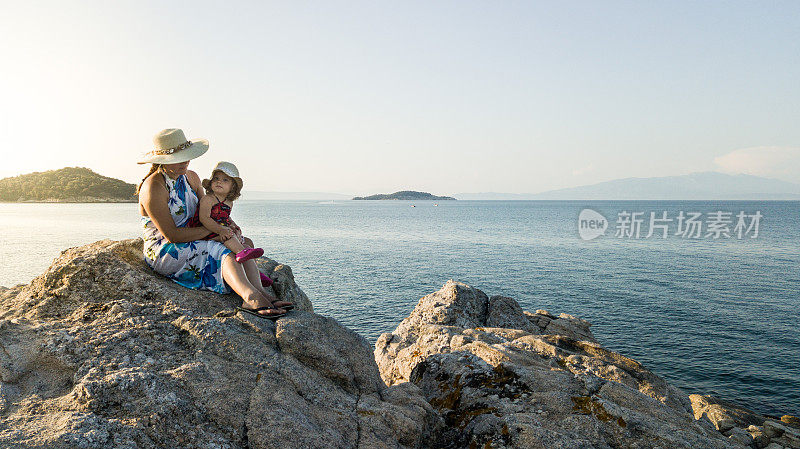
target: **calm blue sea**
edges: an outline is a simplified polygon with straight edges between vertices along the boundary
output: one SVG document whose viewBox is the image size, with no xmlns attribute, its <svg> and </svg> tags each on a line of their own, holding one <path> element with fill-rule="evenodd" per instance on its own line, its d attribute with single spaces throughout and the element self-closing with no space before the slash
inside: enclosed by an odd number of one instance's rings
<svg viewBox="0 0 800 449">
<path fill-rule="evenodd" d="M 513 297 L 527 310 L 546 308 L 553 313 L 567 312 L 593 322 L 593 332 L 606 347 L 633 358 L 690 393 L 712 394 L 741 403 L 764 413 L 800 415 L 800 202 L 558 201 L 458 201 L 450 202 L 362 201 L 239 201 L 234 206 L 233 216 L 270 257 L 291 265 L 298 283 L 312 299 L 316 312 L 331 316 L 374 342 L 379 334 L 390 331 L 410 313 L 419 298 L 440 288 L 449 278 L 463 281 L 488 293 Z M 125 238 L 139 236 L 136 204 L 0 204 L 4 232 L 0 233 L 0 256 L 4 262 L 0 285 L 26 283 L 44 270 L 61 249 L 105 238 Z M 585 207 L 601 213 L 608 221 L 606 235 L 586 242 L 578 236 L 578 215 Z M 675 235 L 679 213 L 701 212 L 702 238 L 690 239 Z M 614 236 L 621 212 L 642 212 L 641 238 Z M 730 238 L 704 235 L 715 211 L 730 213 Z M 740 240 L 734 232 L 738 213 L 761 214 L 756 239 L 753 229 Z M 660 219 L 667 213 L 669 238 L 661 238 L 662 230 L 647 238 L 651 211 Z"/>
</svg>

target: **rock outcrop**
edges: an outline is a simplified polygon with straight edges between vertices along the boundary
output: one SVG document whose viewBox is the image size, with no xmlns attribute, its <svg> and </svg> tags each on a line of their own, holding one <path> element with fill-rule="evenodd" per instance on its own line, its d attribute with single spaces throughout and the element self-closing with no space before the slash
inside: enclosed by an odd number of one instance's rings
<svg viewBox="0 0 800 449">
<path fill-rule="evenodd" d="M 394 332 L 380 336 L 373 350 L 364 338 L 331 319 L 317 314 L 288 267 L 263 257 L 257 264 L 272 280 L 276 297 L 294 302 L 298 309 L 275 322 L 236 312 L 239 297 L 188 290 L 152 272 L 142 260 L 140 239 L 119 242 L 103 241 L 66 251 L 31 285 L 0 289 L 0 448 L 193 448 L 224 449 L 297 448 L 638 448 L 800 448 L 800 426 L 796 417 L 771 419 L 707 396 L 688 396 L 633 360 L 603 348 L 593 335 L 588 322 L 566 314 L 555 316 L 546 311 L 526 312 L 512 298 L 488 295 L 465 284 L 451 281 L 423 299 Z"/>
<path fill-rule="evenodd" d="M 545 311 L 527 313 L 511 298 L 487 295 L 465 284 L 449 281 L 438 291 L 422 298 L 412 313 L 394 331 L 380 336 L 375 346 L 375 357 L 385 383 L 395 385 L 408 381 L 419 387 L 441 416 L 432 446 L 444 448 L 476 447 L 509 448 L 722 448 L 745 447 L 739 440 L 722 435 L 708 419 L 694 420 L 689 397 L 635 361 L 603 348 L 593 337 L 586 322 L 568 315 L 554 316 Z"/>
<path fill-rule="evenodd" d="M 328 318 L 313 313 L 310 301 L 295 283 L 290 268 L 264 258 L 260 267 L 273 279 L 277 297 L 297 303 L 298 310 L 275 322 L 236 312 L 237 296 L 187 290 L 155 274 L 143 264 L 140 239 L 119 242 L 105 241 L 65 251 L 46 272 L 27 286 L 0 290 L 0 447 L 7 448 L 322 448 L 418 448 L 436 414 L 415 385 L 407 384 L 387 388 L 381 379 L 369 345 L 364 338 Z"/>
<path fill-rule="evenodd" d="M 782 416 L 780 420 L 768 418 L 762 415 L 732 403 L 711 396 L 694 394 L 689 396 L 693 407 L 695 419 L 708 419 L 722 433 L 730 438 L 759 449 L 768 448 L 772 449 L 795 448 L 800 448 L 800 420 L 796 417 L 788 415 Z"/>
</svg>

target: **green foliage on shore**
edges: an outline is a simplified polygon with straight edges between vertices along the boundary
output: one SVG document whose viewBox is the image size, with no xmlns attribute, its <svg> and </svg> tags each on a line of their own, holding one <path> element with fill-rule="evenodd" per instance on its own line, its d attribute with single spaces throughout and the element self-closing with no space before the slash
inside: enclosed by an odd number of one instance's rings
<svg viewBox="0 0 800 449">
<path fill-rule="evenodd" d="M 446 196 L 436 196 L 426 192 L 410 191 L 399 191 L 391 194 L 379 194 L 363 197 L 354 197 L 353 200 L 455 200 L 455 198 Z"/>
<path fill-rule="evenodd" d="M 61 169 L 42 172 L 36 172 L 19 176 L 0 179 L 0 201 L 7 202 L 119 202 L 136 201 L 135 190 L 135 185 L 127 183 L 121 180 L 100 175 L 87 168 L 81 167 L 68 167 Z"/>
</svg>

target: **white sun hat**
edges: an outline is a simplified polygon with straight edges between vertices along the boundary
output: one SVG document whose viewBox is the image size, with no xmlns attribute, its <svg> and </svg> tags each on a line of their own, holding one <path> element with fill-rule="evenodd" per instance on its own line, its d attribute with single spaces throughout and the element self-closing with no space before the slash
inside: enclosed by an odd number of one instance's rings
<svg viewBox="0 0 800 449">
<path fill-rule="evenodd" d="M 238 168 L 234 164 L 229 162 L 222 161 L 217 163 L 215 167 L 212 171 L 211 177 L 213 178 L 214 172 L 220 171 L 235 180 L 239 187 L 240 192 L 243 186 L 243 182 L 239 174 Z M 210 179 L 204 179 L 202 182 L 202 186 L 206 189 L 210 189 Z"/>
<path fill-rule="evenodd" d="M 192 141 L 187 140 L 182 129 L 164 129 L 157 134 L 153 139 L 155 149 L 145 153 L 137 163 L 142 164 L 150 163 L 157 164 L 171 164 L 185 162 L 198 157 L 205 153 L 209 149 L 209 144 L 208 140 L 201 139 Z"/>
</svg>

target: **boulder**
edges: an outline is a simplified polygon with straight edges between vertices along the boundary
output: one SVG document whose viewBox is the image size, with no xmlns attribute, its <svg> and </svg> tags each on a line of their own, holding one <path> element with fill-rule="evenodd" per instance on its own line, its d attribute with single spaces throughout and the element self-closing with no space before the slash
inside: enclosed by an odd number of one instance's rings
<svg viewBox="0 0 800 449">
<path fill-rule="evenodd" d="M 594 338 L 586 321 L 566 314 L 555 316 L 546 311 L 526 312 L 511 298 L 488 295 L 466 284 L 449 281 L 438 291 L 420 299 L 410 316 L 403 320 L 394 332 L 380 335 L 375 347 L 375 357 L 384 380 L 389 385 L 402 385 L 407 382 L 418 386 L 441 416 L 431 447 L 556 448 L 611 447 L 664 448 L 722 448 L 743 447 L 740 443 L 719 433 L 709 421 L 695 421 L 688 396 L 633 360 L 603 348 Z"/>
<path fill-rule="evenodd" d="M 800 418 L 790 415 L 784 415 L 782 416 L 781 417 L 781 422 L 795 428 L 800 429 Z"/>
<path fill-rule="evenodd" d="M 547 335 L 551 338 L 574 341 L 582 341 L 592 344 L 596 342 L 589 329 L 590 323 L 563 313 L 557 318 L 542 309 L 534 314 L 523 311 L 517 302 L 511 298 L 500 296 L 487 297 L 481 290 L 450 280 L 441 289 L 422 298 L 410 316 L 403 320 L 394 332 L 381 335 L 376 344 L 375 358 L 381 369 L 381 374 L 388 385 L 408 381 L 411 370 L 419 360 L 429 354 L 449 351 L 452 337 L 462 343 L 480 341 L 486 347 L 504 340 L 529 335 Z M 505 328 L 509 334 L 499 339 L 493 336 L 502 334 Z M 461 334 L 464 329 L 470 330 L 465 334 Z"/>
<path fill-rule="evenodd" d="M 756 449 L 762 449 L 766 447 L 769 443 L 770 439 L 764 432 L 763 427 L 751 425 L 747 427 L 747 431 L 750 435 L 753 441 L 753 445 L 754 445 Z"/>
<path fill-rule="evenodd" d="M 744 430 L 738 427 L 733 427 L 726 432 L 726 434 L 730 440 L 734 442 L 743 446 L 751 446 L 754 442 L 754 441 L 750 434 Z"/>
<path fill-rule="evenodd" d="M 721 432 L 738 441 L 745 441 L 744 434 L 749 434 L 749 444 L 759 449 L 769 447 L 774 444 L 789 448 L 800 448 L 800 429 L 791 426 L 793 416 L 785 415 L 779 421 L 765 416 L 730 402 L 711 396 L 694 394 L 689 396 L 691 401 L 695 418 L 699 420 L 707 419 Z"/>
<path fill-rule="evenodd" d="M 275 322 L 236 312 L 238 296 L 188 290 L 152 272 L 142 261 L 142 240 L 104 241 L 64 251 L 49 269 L 26 287 L 0 290 L 0 425 L 0 448 L 154 448 L 173 447 L 212 448 L 418 448 L 438 418 L 418 387 L 411 384 L 385 387 L 367 340 L 332 319 L 314 314 L 311 303 L 294 281 L 290 267 L 264 258 L 258 264 L 273 280 L 277 297 L 297 303 L 298 309 Z"/>
<path fill-rule="evenodd" d="M 796 448 L 800 449 L 800 429 L 791 426 L 786 423 L 777 421 L 772 419 L 767 419 L 764 423 L 764 434 L 770 438 L 770 442 L 774 442 L 780 444 L 785 447 L 792 448 Z"/>
<path fill-rule="evenodd" d="M 751 425 L 760 426 L 764 423 L 766 417 L 760 414 L 730 402 L 708 395 L 691 394 L 689 398 L 691 402 L 693 412 L 696 419 L 708 418 L 722 433 L 734 427 L 746 428 Z"/>
</svg>

